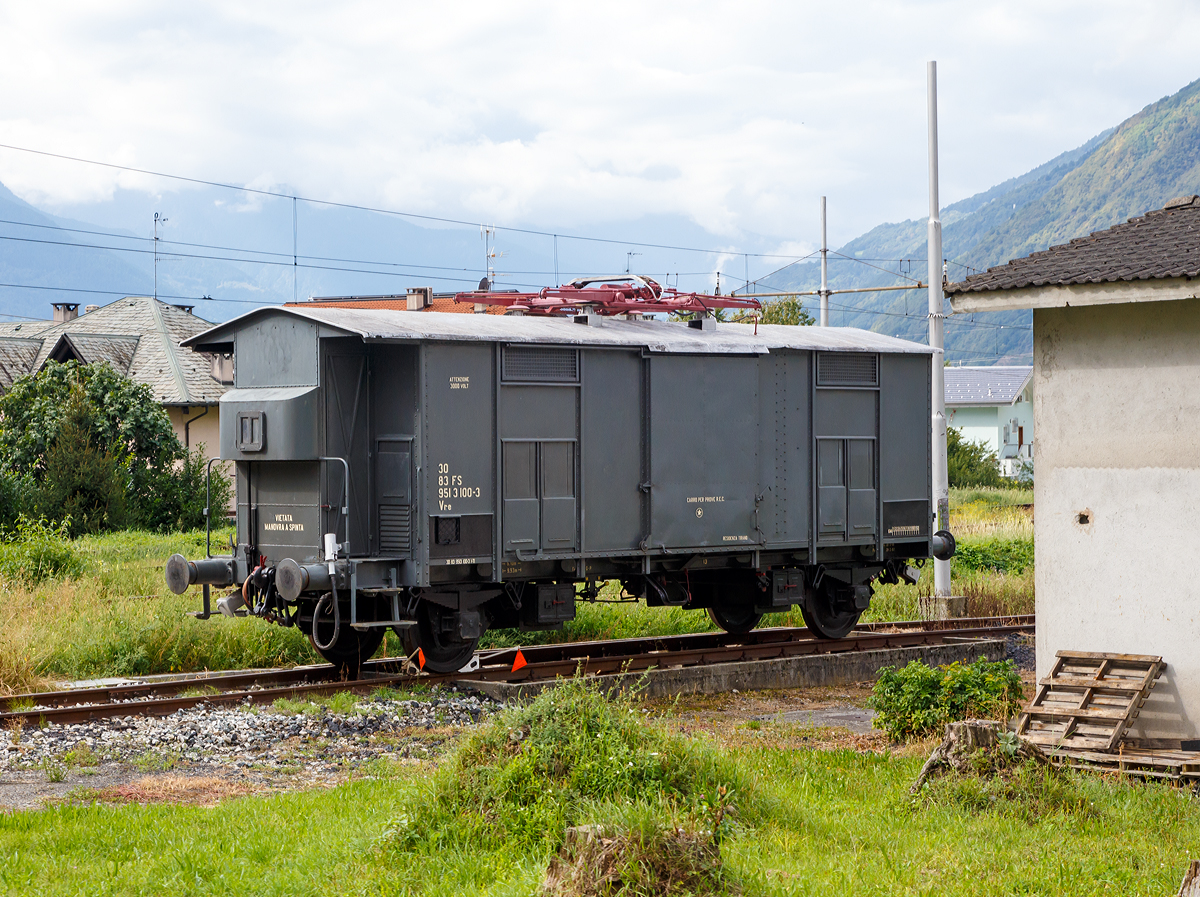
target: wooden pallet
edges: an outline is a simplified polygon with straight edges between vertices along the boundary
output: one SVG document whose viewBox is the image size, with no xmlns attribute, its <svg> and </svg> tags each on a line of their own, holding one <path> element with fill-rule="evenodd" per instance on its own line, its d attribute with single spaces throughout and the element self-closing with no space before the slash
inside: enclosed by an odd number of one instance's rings
<svg viewBox="0 0 1200 897">
<path fill-rule="evenodd" d="M 1066 749 L 1071 751 L 1116 752 L 1127 729 L 1137 717 L 1152 688 L 1167 666 L 1159 656 L 1059 651 L 1049 676 L 1040 680 L 1033 701 L 1019 716 L 1017 732 L 1021 737 L 1049 750 Z"/>
<path fill-rule="evenodd" d="M 1058 765 L 1106 770 L 1143 778 L 1153 778 L 1188 783 L 1200 783 L 1200 752 L 1172 750 L 1156 750 L 1123 746 L 1119 752 L 1104 752 L 1058 748 L 1050 754 L 1050 759 Z"/>
</svg>

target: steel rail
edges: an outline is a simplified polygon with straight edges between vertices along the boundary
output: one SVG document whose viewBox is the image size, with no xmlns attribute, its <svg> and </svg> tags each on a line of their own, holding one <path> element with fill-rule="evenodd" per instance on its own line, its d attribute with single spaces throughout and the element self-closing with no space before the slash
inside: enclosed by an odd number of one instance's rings
<svg viewBox="0 0 1200 897">
<path fill-rule="evenodd" d="M 934 628 L 913 628 L 906 624 L 884 624 L 835 640 L 815 638 L 804 628 L 757 629 L 745 634 L 705 633 L 668 637 L 543 645 L 521 649 L 528 663 L 515 673 L 511 667 L 517 648 L 488 653 L 478 671 L 416 676 L 396 669 L 403 659 L 382 659 L 364 664 L 365 677 L 352 681 L 335 680 L 331 666 L 312 666 L 282 670 L 231 673 L 179 680 L 19 696 L 7 700 L 8 711 L 0 714 L 0 725 L 57 723 L 68 724 L 133 715 L 163 716 L 198 705 L 260 704 L 297 696 L 319 696 L 345 691 L 361 693 L 388 686 L 423 686 L 455 681 L 468 686 L 472 681 L 527 683 L 573 675 L 578 671 L 587 675 L 642 672 L 653 669 L 850 652 L 981 639 L 1031 631 L 1033 619 L 1005 617 L 999 626 L 989 618 L 957 621 Z M 199 686 L 227 688 L 214 694 L 179 694 Z M 992 624 L 963 627 L 963 623 Z M 172 693 L 163 697 L 155 689 Z"/>
<path fill-rule="evenodd" d="M 0 706 L 11 713 L 31 704 L 37 707 L 62 707 L 84 704 L 124 703 L 144 698 L 178 696 L 183 692 L 197 688 L 238 689 L 260 689 L 290 685 L 338 681 L 335 670 L 326 663 L 281 669 L 250 670 L 194 674 L 167 679 L 26 694 L 0 699 Z M 767 644 L 816 638 L 806 627 L 777 627 L 753 630 L 744 634 L 710 632 L 611 640 L 558 643 L 478 652 L 482 664 L 511 666 L 519 649 L 528 663 L 611 656 L 624 657 L 641 653 L 715 648 L 732 644 Z M 1001 625 L 1033 628 L 1033 615 L 1011 617 L 963 618 L 938 621 L 908 621 L 860 624 L 854 632 L 933 631 L 956 631 Z M 362 663 L 362 672 L 373 675 L 392 675 L 403 673 L 405 658 L 382 658 Z"/>
</svg>

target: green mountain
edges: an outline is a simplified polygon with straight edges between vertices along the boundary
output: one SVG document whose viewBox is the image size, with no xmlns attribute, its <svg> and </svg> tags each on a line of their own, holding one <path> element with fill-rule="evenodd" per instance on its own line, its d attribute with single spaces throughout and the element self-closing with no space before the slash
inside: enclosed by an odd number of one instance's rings
<svg viewBox="0 0 1200 897">
<path fill-rule="evenodd" d="M 1200 192 L 1200 80 L 1177 93 L 1150 105 L 1118 126 L 1031 171 L 942 209 L 943 247 L 950 280 L 1059 244 L 1159 208 L 1175 196 Z M 852 289 L 896 284 L 926 278 L 927 218 L 879 226 L 829 254 L 830 289 Z M 947 317 L 946 352 L 949 361 L 973 364 L 1028 363 L 1032 356 L 1031 314 L 1025 311 Z M 831 321 L 924 341 L 928 331 L 926 290 L 852 293 L 831 296 Z M 820 282 L 819 262 L 795 263 L 757 281 L 757 287 L 778 290 L 816 290 Z"/>
</svg>

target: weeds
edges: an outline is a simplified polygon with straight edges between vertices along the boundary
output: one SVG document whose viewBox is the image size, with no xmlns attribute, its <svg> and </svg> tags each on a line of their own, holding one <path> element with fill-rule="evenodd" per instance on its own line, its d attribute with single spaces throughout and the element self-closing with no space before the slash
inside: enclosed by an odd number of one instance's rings
<svg viewBox="0 0 1200 897">
<path fill-rule="evenodd" d="M 94 767 L 99 765 L 99 758 L 95 751 L 85 741 L 81 741 L 63 754 L 61 758 L 62 763 L 68 768 Z"/>
<path fill-rule="evenodd" d="M 674 819 L 664 819 L 651 807 L 636 805 L 622 813 L 623 825 L 587 826 L 570 829 L 560 854 L 553 859 L 543 881 L 541 892 L 544 897 L 601 897 L 617 893 L 634 897 L 695 897 L 740 893 L 740 888 L 725 872 L 718 847 L 708 831 L 693 831 Z"/>
<path fill-rule="evenodd" d="M 134 766 L 140 771 L 149 773 L 154 772 L 164 772 L 175 768 L 181 760 L 177 752 L 169 751 L 148 750 L 133 759 Z"/>
<path fill-rule="evenodd" d="M 219 690 L 214 686 L 206 685 L 204 686 L 197 686 L 188 688 L 182 691 L 179 696 L 183 698 L 198 697 L 204 697 L 219 694 Z"/>
<path fill-rule="evenodd" d="M 67 767 L 61 763 L 45 757 L 38 765 L 45 775 L 48 782 L 53 783 L 60 783 L 65 781 L 67 773 Z"/>
<path fill-rule="evenodd" d="M 747 791 L 734 767 L 715 750 L 670 734 L 656 724 L 645 722 L 627 695 L 610 700 L 583 680 L 571 679 L 541 693 L 532 703 L 506 710 L 466 738 L 435 775 L 428 794 L 408 812 L 396 838 L 401 846 L 475 845 L 520 850 L 555 850 L 560 844 L 566 829 L 592 818 L 606 806 L 645 802 L 697 811 L 706 793 L 713 794 L 720 785 L 737 784 L 740 794 Z"/>
<path fill-rule="evenodd" d="M 974 814 L 993 813 L 1031 823 L 1052 815 L 1064 815 L 1083 820 L 1097 819 L 1099 815 L 1094 804 L 1080 787 L 1079 777 L 1043 763 L 1027 760 L 1005 770 L 995 770 L 985 758 L 980 759 L 988 768 L 973 774 L 949 774 L 933 780 L 926 784 L 912 802 L 915 808 L 934 806 L 950 807 Z"/>
</svg>

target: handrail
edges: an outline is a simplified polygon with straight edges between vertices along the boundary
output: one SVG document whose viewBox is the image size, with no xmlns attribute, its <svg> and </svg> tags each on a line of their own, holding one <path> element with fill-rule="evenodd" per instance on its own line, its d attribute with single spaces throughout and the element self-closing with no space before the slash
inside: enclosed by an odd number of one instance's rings
<svg viewBox="0 0 1200 897">
<path fill-rule="evenodd" d="M 206 559 L 211 559 L 211 517 L 210 513 L 211 495 L 211 468 L 214 462 L 223 459 L 217 458 L 210 458 L 207 463 L 206 468 L 206 497 L 205 506 L 203 510 L 206 526 Z"/>
<path fill-rule="evenodd" d="M 336 461 L 342 464 L 345 472 L 343 502 L 341 509 L 341 513 L 345 519 L 346 527 L 346 540 L 345 544 L 347 556 L 350 554 L 349 547 L 349 486 L 350 470 L 348 462 L 345 458 L 333 456 L 319 456 L 318 460 L 325 462 L 329 462 Z"/>
</svg>

